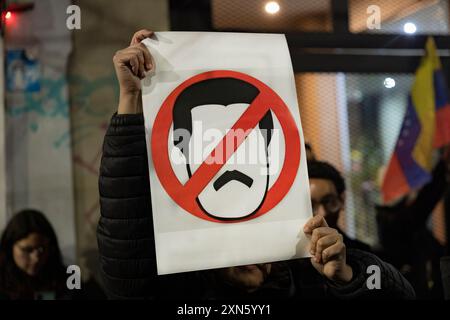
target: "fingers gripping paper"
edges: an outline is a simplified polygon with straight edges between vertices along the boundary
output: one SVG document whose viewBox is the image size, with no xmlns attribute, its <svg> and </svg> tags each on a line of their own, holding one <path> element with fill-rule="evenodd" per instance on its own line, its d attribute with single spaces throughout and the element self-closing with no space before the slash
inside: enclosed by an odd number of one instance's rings
<svg viewBox="0 0 450 320">
<path fill-rule="evenodd" d="M 284 35 L 180 32 L 162 32 L 144 42 L 151 52 L 155 66 L 153 72 L 143 82 L 143 103 L 147 141 L 158 274 L 165 274 L 284 260 L 306 256 L 306 239 L 301 229 L 311 214 L 305 152 L 292 67 Z"/>
</svg>

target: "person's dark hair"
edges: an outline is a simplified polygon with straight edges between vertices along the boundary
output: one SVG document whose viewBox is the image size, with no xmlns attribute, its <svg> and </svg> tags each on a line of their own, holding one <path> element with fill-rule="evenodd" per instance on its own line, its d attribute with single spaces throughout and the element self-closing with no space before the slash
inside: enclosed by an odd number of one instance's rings
<svg viewBox="0 0 450 320">
<path fill-rule="evenodd" d="M 330 180 L 334 185 L 339 196 L 344 192 L 346 188 L 344 179 L 337 169 L 330 164 L 326 162 L 314 160 L 312 161 L 308 161 L 307 165 L 308 169 L 308 174 L 310 179 L 312 178 Z"/>
<path fill-rule="evenodd" d="M 16 214 L 9 222 L 1 237 L 0 246 L 0 291 L 7 295 L 13 299 L 27 298 L 27 295 L 34 290 L 49 289 L 59 290 L 62 281 L 65 275 L 65 269 L 63 264 L 62 257 L 55 232 L 49 221 L 41 212 L 34 210 L 23 210 Z M 36 277 L 31 278 L 16 266 L 13 256 L 13 248 L 15 243 L 26 237 L 33 233 L 36 233 L 46 237 L 49 241 L 49 253 L 47 262 Z"/>
<path fill-rule="evenodd" d="M 186 129 L 192 136 L 192 119 L 191 110 L 197 106 L 211 104 L 218 104 L 226 106 L 235 103 L 246 103 L 251 104 L 254 99 L 258 96 L 259 90 L 252 85 L 242 80 L 231 78 L 216 78 L 198 82 L 185 89 L 178 97 L 175 102 L 173 110 L 173 128 L 174 132 L 173 143 L 177 147 L 187 156 L 187 141 L 183 141 L 183 135 L 176 134 L 178 129 Z M 273 128 L 273 119 L 270 109 L 259 122 L 259 128 L 265 130 L 264 138 L 267 146 L 269 145 Z"/>
</svg>

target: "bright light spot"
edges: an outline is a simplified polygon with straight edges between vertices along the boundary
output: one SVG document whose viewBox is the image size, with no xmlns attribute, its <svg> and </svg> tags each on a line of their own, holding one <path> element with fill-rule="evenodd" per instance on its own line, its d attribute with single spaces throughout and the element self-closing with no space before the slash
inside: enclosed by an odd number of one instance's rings
<svg viewBox="0 0 450 320">
<path fill-rule="evenodd" d="M 266 3 L 265 7 L 265 11 L 270 14 L 275 14 L 280 11 L 280 7 L 278 3 L 274 1 L 269 1 L 271 2 Z"/>
<path fill-rule="evenodd" d="M 9 11 L 8 11 L 5 16 L 6 19 L 10 19 L 12 17 L 12 13 Z"/>
<path fill-rule="evenodd" d="M 386 78 L 383 83 L 386 88 L 391 89 L 389 88 L 394 88 L 396 84 L 394 79 L 392 78 Z"/>
<path fill-rule="evenodd" d="M 351 98 L 356 101 L 359 102 L 362 100 L 362 96 L 363 96 L 361 91 L 359 90 L 353 90 L 351 93 Z"/>
<path fill-rule="evenodd" d="M 412 34 L 414 34 L 415 33 L 417 29 L 415 24 L 410 22 L 406 22 L 408 23 L 405 23 L 403 28 L 405 33 Z"/>
</svg>

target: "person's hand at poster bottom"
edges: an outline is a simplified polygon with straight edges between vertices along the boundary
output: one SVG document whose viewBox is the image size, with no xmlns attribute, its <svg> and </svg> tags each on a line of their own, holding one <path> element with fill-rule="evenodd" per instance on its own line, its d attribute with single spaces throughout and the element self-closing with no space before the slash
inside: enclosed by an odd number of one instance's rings
<svg viewBox="0 0 450 320">
<path fill-rule="evenodd" d="M 328 279 L 338 284 L 344 284 L 350 282 L 353 276 L 353 270 L 346 262 L 346 248 L 343 240 L 343 236 L 335 229 L 328 227 L 328 226 L 323 216 L 317 215 L 309 220 L 305 225 L 303 231 L 310 240 L 311 263 L 317 271 Z"/>
</svg>

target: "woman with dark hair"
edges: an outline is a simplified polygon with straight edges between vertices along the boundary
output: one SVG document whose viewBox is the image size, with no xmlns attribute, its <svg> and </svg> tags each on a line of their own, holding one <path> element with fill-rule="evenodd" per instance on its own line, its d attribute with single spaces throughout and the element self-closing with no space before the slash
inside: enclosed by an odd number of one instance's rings
<svg viewBox="0 0 450 320">
<path fill-rule="evenodd" d="M 11 219 L 3 233 L 0 244 L 0 295 L 8 299 L 65 299 L 69 298 L 66 282 L 67 277 L 56 235 L 51 225 L 47 219 L 41 212 L 33 210 L 22 210 Z"/>
</svg>

